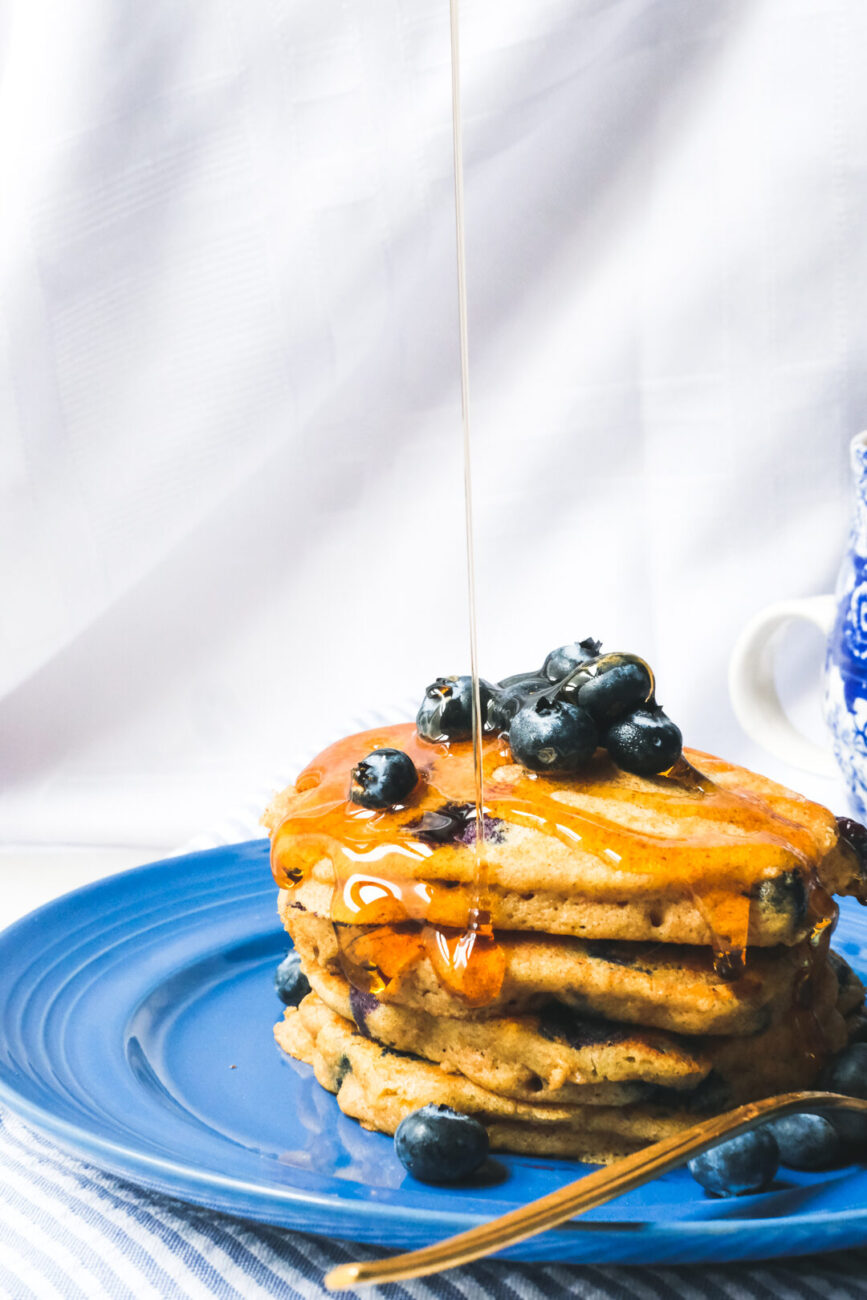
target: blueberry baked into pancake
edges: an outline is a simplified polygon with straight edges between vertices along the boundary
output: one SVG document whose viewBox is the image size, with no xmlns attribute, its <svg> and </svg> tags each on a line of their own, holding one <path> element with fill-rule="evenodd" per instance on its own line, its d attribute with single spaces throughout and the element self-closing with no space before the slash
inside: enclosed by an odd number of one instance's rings
<svg viewBox="0 0 867 1300">
<path fill-rule="evenodd" d="M 391 1133 L 422 1108 L 434 1108 L 427 1134 L 463 1115 L 483 1124 L 492 1148 L 606 1162 L 737 1103 L 815 1084 L 830 1061 L 865 1029 L 861 981 L 830 947 L 838 894 L 867 898 L 865 829 L 750 771 L 682 746 L 681 732 L 656 702 L 653 672 L 634 654 L 605 654 L 589 639 L 553 651 L 539 671 L 480 686 L 483 810 L 477 809 L 470 678 L 440 678 L 427 690 L 415 721 L 346 737 L 325 750 L 266 812 L 281 916 L 301 965 L 275 1038 L 288 1054 L 309 1064 L 343 1110 L 369 1128 Z"/>
</svg>

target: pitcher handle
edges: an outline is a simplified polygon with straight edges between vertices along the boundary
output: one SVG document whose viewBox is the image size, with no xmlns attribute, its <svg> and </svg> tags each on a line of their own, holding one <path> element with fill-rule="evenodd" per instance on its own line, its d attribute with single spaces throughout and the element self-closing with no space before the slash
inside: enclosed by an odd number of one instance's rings
<svg viewBox="0 0 867 1300">
<path fill-rule="evenodd" d="M 802 734 L 793 724 L 784 709 L 777 690 L 774 672 L 776 653 L 785 628 L 795 620 L 802 619 L 815 625 L 827 639 L 833 627 L 836 615 L 836 600 L 831 594 L 777 602 L 757 614 L 743 630 L 733 650 L 729 665 L 729 692 L 736 716 L 750 738 L 776 756 L 793 765 L 822 776 L 838 776 L 839 772 L 830 751 Z"/>
</svg>

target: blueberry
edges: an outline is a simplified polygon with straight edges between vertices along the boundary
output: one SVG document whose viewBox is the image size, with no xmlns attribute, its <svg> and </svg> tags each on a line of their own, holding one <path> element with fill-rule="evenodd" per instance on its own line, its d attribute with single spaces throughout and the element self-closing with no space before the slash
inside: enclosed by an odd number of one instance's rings
<svg viewBox="0 0 867 1300">
<path fill-rule="evenodd" d="M 805 1113 L 782 1116 L 769 1122 L 766 1126 L 777 1143 L 781 1163 L 791 1168 L 801 1170 L 822 1170 L 830 1167 L 841 1159 L 843 1145 L 839 1133 L 829 1119 L 818 1114 Z"/>
<path fill-rule="evenodd" d="M 688 1167 L 691 1174 L 707 1192 L 717 1196 L 743 1195 L 760 1192 L 768 1187 L 776 1174 L 780 1158 L 776 1141 L 769 1129 L 765 1127 L 746 1132 L 723 1142 L 689 1161 Z"/>
<path fill-rule="evenodd" d="M 807 918 L 809 907 L 807 890 L 801 870 L 788 870 L 762 881 L 751 889 L 751 897 L 757 901 L 759 912 L 770 916 L 787 918 L 793 928 L 799 928 Z"/>
<path fill-rule="evenodd" d="M 476 842 L 477 833 L 476 808 L 473 803 L 461 803 L 447 802 L 435 808 L 425 810 L 420 818 L 406 823 L 404 827 L 423 843 L 434 844 L 471 845 Z M 486 841 L 493 843 L 503 843 L 506 836 L 506 822 L 485 812 L 483 816 L 483 834 Z"/>
<path fill-rule="evenodd" d="M 371 992 L 362 990 L 351 984 L 349 992 L 349 1000 L 353 1018 L 360 1033 L 367 1038 L 371 1037 L 368 1027 L 368 1017 L 376 1011 L 380 1005 L 379 999 Z"/>
<path fill-rule="evenodd" d="M 559 647 L 547 655 L 541 672 L 550 682 L 559 682 L 582 665 L 593 662 L 598 656 L 602 643 L 592 638 L 585 638 L 584 640 Z"/>
<path fill-rule="evenodd" d="M 867 1042 L 851 1042 L 831 1063 L 823 1073 L 822 1085 L 830 1091 L 862 1099 L 867 1099 Z M 837 1131 L 845 1147 L 863 1148 L 867 1143 L 867 1114 L 837 1110 L 825 1112 L 827 1117 Z"/>
<path fill-rule="evenodd" d="M 419 736 L 427 741 L 436 742 L 469 738 L 472 734 L 473 693 L 471 676 L 453 676 L 448 678 L 440 677 L 426 689 L 425 696 L 417 715 L 416 723 Z M 479 679 L 481 720 L 485 724 L 489 701 L 494 693 L 494 688 L 483 679 Z"/>
<path fill-rule="evenodd" d="M 481 1123 L 473 1117 L 459 1113 L 444 1105 L 428 1104 L 406 1116 L 399 1124 L 394 1139 L 396 1154 L 409 1173 L 421 1181 L 435 1183 L 456 1182 L 474 1173 L 486 1160 L 489 1148 L 488 1133 Z"/>
<path fill-rule="evenodd" d="M 508 735 L 513 756 L 526 767 L 536 771 L 572 771 L 578 768 L 592 756 L 598 741 L 596 726 L 588 713 L 577 706 L 557 699 L 551 700 L 543 697 L 523 707 L 511 722 Z"/>
<path fill-rule="evenodd" d="M 827 960 L 837 979 L 838 987 L 841 991 L 845 990 L 852 981 L 854 977 L 854 973 L 843 958 L 839 954 L 833 950 L 829 950 L 827 956 Z"/>
<path fill-rule="evenodd" d="M 297 951 L 293 950 L 281 961 L 275 972 L 274 982 L 277 993 L 282 1002 L 288 1006 L 297 1006 L 311 990 L 309 982 L 301 967 L 300 957 Z"/>
<path fill-rule="evenodd" d="M 847 1026 L 850 1043 L 863 1043 L 867 1042 L 867 1015 L 863 1009 L 853 1015 L 847 1018 Z"/>
<path fill-rule="evenodd" d="M 599 673 L 580 687 L 578 694 L 578 703 L 590 713 L 598 723 L 603 724 L 622 716 L 646 702 L 652 692 L 652 680 L 646 667 L 641 662 L 628 660 L 605 667 L 600 666 Z"/>
<path fill-rule="evenodd" d="M 677 761 L 682 751 L 682 735 L 680 730 L 659 707 L 648 707 L 635 710 L 612 724 L 606 734 L 605 743 L 611 757 L 622 770 L 640 775 L 649 775 L 665 771 Z"/>
<path fill-rule="evenodd" d="M 846 1151 L 850 1152 L 853 1158 L 859 1155 L 867 1145 L 867 1114 L 863 1114 L 852 1111 L 835 1110 L 825 1112 L 825 1116 L 835 1128 Z"/>
<path fill-rule="evenodd" d="M 611 1022 L 600 1017 L 587 1014 L 558 1001 L 551 1001 L 540 1010 L 538 1026 L 540 1034 L 549 1041 L 564 1043 L 576 1049 L 598 1044 L 609 1046 L 629 1041 L 634 1035 L 634 1030 L 628 1025 Z"/>
<path fill-rule="evenodd" d="M 538 682 L 545 687 L 550 686 L 550 683 L 543 673 L 536 671 L 514 674 L 503 679 L 498 682 L 498 689 L 501 690 L 517 685 L 534 683 Z"/>
<path fill-rule="evenodd" d="M 577 705 L 580 690 L 593 679 L 593 674 L 588 670 L 578 669 L 561 682 L 554 684 L 556 697 Z"/>
<path fill-rule="evenodd" d="M 839 834 L 855 852 L 862 866 L 867 866 L 867 827 L 851 818 L 841 816 L 836 819 Z"/>
<path fill-rule="evenodd" d="M 385 747 L 374 751 L 352 768 L 350 795 L 353 802 L 372 809 L 386 808 L 402 802 L 413 791 L 418 779 L 416 768 L 407 754 L 399 750 Z"/>
<path fill-rule="evenodd" d="M 867 1043 L 858 1042 L 851 1044 L 840 1052 L 825 1073 L 827 1090 L 856 1098 L 867 1099 Z"/>
<path fill-rule="evenodd" d="M 523 674 L 507 679 L 500 683 L 488 703 L 486 721 L 489 730 L 507 730 L 512 719 L 520 709 L 543 691 L 551 691 L 552 687 L 548 679 L 538 674 Z"/>
</svg>

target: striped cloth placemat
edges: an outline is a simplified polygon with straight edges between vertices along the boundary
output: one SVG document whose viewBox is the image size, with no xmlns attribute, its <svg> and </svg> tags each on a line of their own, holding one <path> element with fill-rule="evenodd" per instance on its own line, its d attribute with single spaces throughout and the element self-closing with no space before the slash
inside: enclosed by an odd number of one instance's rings
<svg viewBox="0 0 867 1300">
<path fill-rule="evenodd" d="M 222 1215 L 150 1192 L 65 1155 L 9 1113 L 0 1111 L 0 1295 L 16 1300 L 246 1300 L 325 1296 L 320 1279 L 329 1268 L 346 1260 L 375 1258 L 380 1252 L 370 1247 L 316 1238 Z M 671 1268 L 610 1268 L 487 1260 L 438 1277 L 343 1294 L 378 1300 L 559 1300 L 577 1296 L 624 1300 L 769 1300 L 769 1296 L 805 1300 L 846 1300 L 867 1295 L 867 1250 L 764 1264 Z"/>
</svg>

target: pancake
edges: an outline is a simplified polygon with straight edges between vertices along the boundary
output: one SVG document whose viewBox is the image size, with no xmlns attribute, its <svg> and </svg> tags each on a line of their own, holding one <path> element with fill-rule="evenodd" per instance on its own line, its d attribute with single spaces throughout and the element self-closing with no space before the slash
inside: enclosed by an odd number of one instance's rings
<svg viewBox="0 0 867 1300">
<path fill-rule="evenodd" d="M 391 1134 L 406 1115 L 429 1103 L 446 1105 L 462 1113 L 476 1116 L 487 1128 L 492 1149 L 564 1156 L 600 1164 L 689 1127 L 701 1113 L 677 1096 L 676 1101 L 639 1102 L 623 1105 L 552 1104 L 511 1098 L 485 1088 L 460 1074 L 447 1072 L 427 1060 L 387 1048 L 363 1036 L 353 1023 L 331 1011 L 313 992 L 296 1008 L 287 1008 L 284 1019 L 275 1027 L 276 1042 L 291 1056 L 312 1066 L 318 1083 L 334 1093 L 343 1112 L 359 1120 L 364 1127 Z M 791 1086 L 808 1086 L 800 1080 Z"/>
<path fill-rule="evenodd" d="M 431 1102 L 479 1117 L 496 1149 L 606 1162 L 737 1103 L 814 1084 L 828 1059 L 864 1028 L 862 984 L 828 946 L 836 916 L 832 893 L 867 897 L 863 860 L 829 811 L 774 783 L 707 754 L 687 750 L 668 772 L 644 778 L 621 771 L 601 749 L 573 776 L 531 772 L 516 764 L 503 737 L 483 738 L 484 812 L 477 832 L 471 743 L 428 743 L 407 723 L 350 736 L 323 752 L 266 813 L 282 916 L 314 990 L 275 1027 L 276 1040 L 289 1055 L 312 1066 L 318 1079 L 363 1126 L 391 1134 L 405 1115 Z M 396 747 L 413 760 L 390 761 L 417 783 L 385 808 L 354 769 L 372 750 Z M 381 771 L 378 760 L 358 772 Z"/>
<path fill-rule="evenodd" d="M 442 983 L 424 946 L 419 944 L 416 960 L 404 965 L 402 951 L 387 969 L 388 984 L 379 994 L 380 1000 L 438 1015 L 464 1018 L 531 1011 L 554 997 L 573 1007 L 602 1018 L 670 1030 L 682 1034 L 751 1034 L 768 1028 L 776 1012 L 792 1005 L 795 987 L 812 961 L 810 946 L 753 950 L 748 953 L 745 975 L 736 981 L 724 980 L 715 972 L 710 949 L 678 945 L 617 943 L 514 932 L 496 935 L 505 957 L 505 971 L 499 992 L 483 1008 L 474 1008 Z M 354 956 L 359 965 L 369 939 L 382 968 L 387 961 L 374 927 L 338 927 L 341 943 L 330 920 L 306 912 L 297 900 L 297 891 L 281 891 L 280 915 L 307 969 L 314 964 L 341 976 L 340 947 Z"/>
<path fill-rule="evenodd" d="M 515 764 L 501 739 L 484 741 L 486 905 L 494 928 L 633 942 L 648 941 L 722 947 L 793 945 L 807 935 L 831 893 L 864 893 L 864 867 L 827 810 L 758 775 L 706 754 L 686 750 L 677 768 L 662 776 L 640 777 L 619 770 L 601 749 L 574 779 L 531 774 Z M 463 927 L 476 898 L 471 744 L 430 744 L 419 739 L 410 723 L 349 736 L 319 755 L 294 785 L 275 798 L 264 819 L 272 834 L 274 877 L 308 910 L 350 923 L 379 924 L 421 919 L 442 927 Z M 421 777 L 402 807 L 374 813 L 348 802 L 351 767 L 374 748 L 389 745 L 409 753 Z"/>
<path fill-rule="evenodd" d="M 345 979 L 308 965 L 307 974 L 315 994 L 334 1014 L 354 1023 L 363 1035 L 387 1047 L 431 1061 L 450 1073 L 459 1073 L 490 1091 L 520 1100 L 561 1104 L 614 1105 L 690 1092 L 678 1102 L 695 1111 L 724 1107 L 787 1087 L 808 1086 L 828 1057 L 846 1044 L 848 1030 L 838 1005 L 845 1004 L 835 971 L 828 965 L 817 983 L 809 1012 L 791 1006 L 770 1029 L 748 1038 L 690 1038 L 589 1017 L 553 1000 L 534 1015 L 458 1020 L 382 1002 L 353 988 Z"/>
<path fill-rule="evenodd" d="M 563 1037 L 563 1013 L 572 1014 L 556 1002 L 535 1015 L 468 1021 L 430 1015 L 422 1011 L 381 1003 L 371 994 L 358 992 L 342 978 L 312 968 L 308 975 L 313 991 L 328 1008 L 356 1025 L 364 1036 L 394 1049 L 432 1061 L 448 1072 L 458 1073 L 501 1095 L 532 1101 L 546 1100 L 555 1092 L 559 1102 L 616 1105 L 646 1097 L 654 1082 L 674 1089 L 695 1086 L 709 1073 L 710 1065 L 702 1055 L 677 1044 L 671 1035 L 631 1026 L 614 1026 L 610 1022 L 570 1019 L 568 1040 Z"/>
<path fill-rule="evenodd" d="M 386 1049 L 363 1037 L 352 1024 L 333 1013 L 312 993 L 296 1008 L 287 1008 L 286 1018 L 274 1029 L 278 1044 L 291 1056 L 312 1065 L 318 1083 L 336 1094 L 340 1108 L 367 1128 L 392 1134 L 405 1116 L 428 1103 L 448 1105 L 459 1112 L 476 1116 L 486 1125 L 492 1149 L 557 1155 L 603 1163 L 681 1129 L 694 1119 L 667 1113 L 663 1108 L 547 1105 L 517 1101 L 489 1091 L 458 1075 L 447 1074 L 431 1063 Z"/>
</svg>

